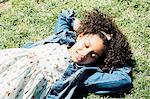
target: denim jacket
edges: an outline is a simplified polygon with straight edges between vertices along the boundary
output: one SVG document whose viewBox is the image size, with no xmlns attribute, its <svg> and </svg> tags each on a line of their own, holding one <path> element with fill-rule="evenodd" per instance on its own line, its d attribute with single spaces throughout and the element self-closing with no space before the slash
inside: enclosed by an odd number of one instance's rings
<svg viewBox="0 0 150 99">
<path fill-rule="evenodd" d="M 69 99 L 77 93 L 81 93 L 79 91 L 80 89 L 84 89 L 84 91 L 93 93 L 98 95 L 103 94 L 116 93 L 130 89 L 132 85 L 132 81 L 130 75 L 129 77 L 128 73 L 131 72 L 131 67 L 125 65 L 121 68 L 113 69 L 108 73 L 103 72 L 102 70 L 98 68 L 95 64 L 88 66 L 80 66 L 74 63 L 69 64 L 69 65 L 62 78 L 57 80 L 52 86 L 48 93 L 46 97 L 46 99 Z M 56 43 L 65 44 L 69 46 L 72 46 L 75 42 L 76 33 L 73 30 L 73 26 L 75 14 L 76 13 L 72 10 L 67 10 L 60 13 L 60 14 L 54 30 L 54 34 L 51 36 L 43 40 L 39 41 L 35 43 L 30 43 L 24 46 L 24 47 L 29 48 L 42 44 L 51 43 Z"/>
</svg>

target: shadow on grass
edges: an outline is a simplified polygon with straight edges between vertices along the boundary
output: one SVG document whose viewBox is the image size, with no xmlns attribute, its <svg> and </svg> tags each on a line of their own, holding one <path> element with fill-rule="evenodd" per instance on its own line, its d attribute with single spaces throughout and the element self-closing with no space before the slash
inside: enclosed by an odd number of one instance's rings
<svg viewBox="0 0 150 99">
<path fill-rule="evenodd" d="M 71 99 L 81 99 L 85 98 L 90 99 L 89 97 L 91 97 L 91 99 L 96 98 L 98 98 L 103 97 L 104 99 L 107 98 L 123 98 L 127 95 L 132 93 L 131 92 L 132 86 L 130 89 L 125 91 L 119 92 L 108 94 L 95 95 L 91 93 L 89 93 L 93 95 L 91 96 L 89 96 L 89 94 L 86 90 L 82 89 L 81 88 L 79 92 L 79 90 L 76 92 L 75 93 Z"/>
</svg>

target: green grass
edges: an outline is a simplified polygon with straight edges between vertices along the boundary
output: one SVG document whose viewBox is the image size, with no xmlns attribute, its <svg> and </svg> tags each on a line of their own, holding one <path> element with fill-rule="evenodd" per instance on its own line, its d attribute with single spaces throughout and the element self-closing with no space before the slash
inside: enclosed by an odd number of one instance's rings
<svg viewBox="0 0 150 99">
<path fill-rule="evenodd" d="M 0 48 L 3 49 L 5 48 L 20 47 L 28 42 L 34 42 L 42 39 L 52 34 L 57 18 L 58 14 L 63 10 L 68 9 L 74 9 L 77 13 L 78 18 L 82 19 L 82 14 L 84 10 L 90 10 L 95 7 L 100 9 L 101 11 L 109 14 L 114 17 L 114 19 L 124 34 L 126 35 L 131 46 L 134 54 L 133 58 L 136 60 L 137 64 L 134 69 L 133 76 L 133 83 L 134 87 L 131 91 L 131 94 L 127 94 L 124 98 L 128 99 L 132 98 L 133 99 L 150 99 L 150 62 L 150 0 L 0 0 Z M 98 99 L 100 98 L 105 99 L 110 97 L 105 97 L 97 96 L 93 94 L 90 94 L 85 98 L 90 99 Z"/>
</svg>

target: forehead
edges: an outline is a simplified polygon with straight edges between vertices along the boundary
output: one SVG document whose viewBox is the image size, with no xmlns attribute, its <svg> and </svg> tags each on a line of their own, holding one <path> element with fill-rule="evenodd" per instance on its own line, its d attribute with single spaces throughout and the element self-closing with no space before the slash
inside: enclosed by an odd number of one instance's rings
<svg viewBox="0 0 150 99">
<path fill-rule="evenodd" d="M 86 36 L 85 39 L 86 39 L 85 42 L 89 43 L 90 46 L 89 47 L 94 51 L 100 54 L 101 54 L 101 53 L 104 48 L 103 40 L 96 34 L 87 34 L 89 35 L 84 35 Z"/>
</svg>

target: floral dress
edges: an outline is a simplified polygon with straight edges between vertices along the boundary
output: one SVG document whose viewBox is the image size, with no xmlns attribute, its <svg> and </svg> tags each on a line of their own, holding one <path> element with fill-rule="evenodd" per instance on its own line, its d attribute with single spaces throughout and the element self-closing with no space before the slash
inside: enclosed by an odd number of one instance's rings
<svg viewBox="0 0 150 99">
<path fill-rule="evenodd" d="M 54 82 L 62 76 L 66 69 L 68 64 L 69 64 L 70 60 L 69 54 L 66 45 L 61 45 L 57 43 L 49 43 L 49 44 L 37 46 L 33 48 L 28 49 L 24 48 L 15 48 L 0 50 L 0 58 L 1 56 L 0 63 L 0 99 L 29 99 L 33 98 L 37 99 L 43 99 L 46 95 L 50 87 L 53 83 Z"/>
</svg>

